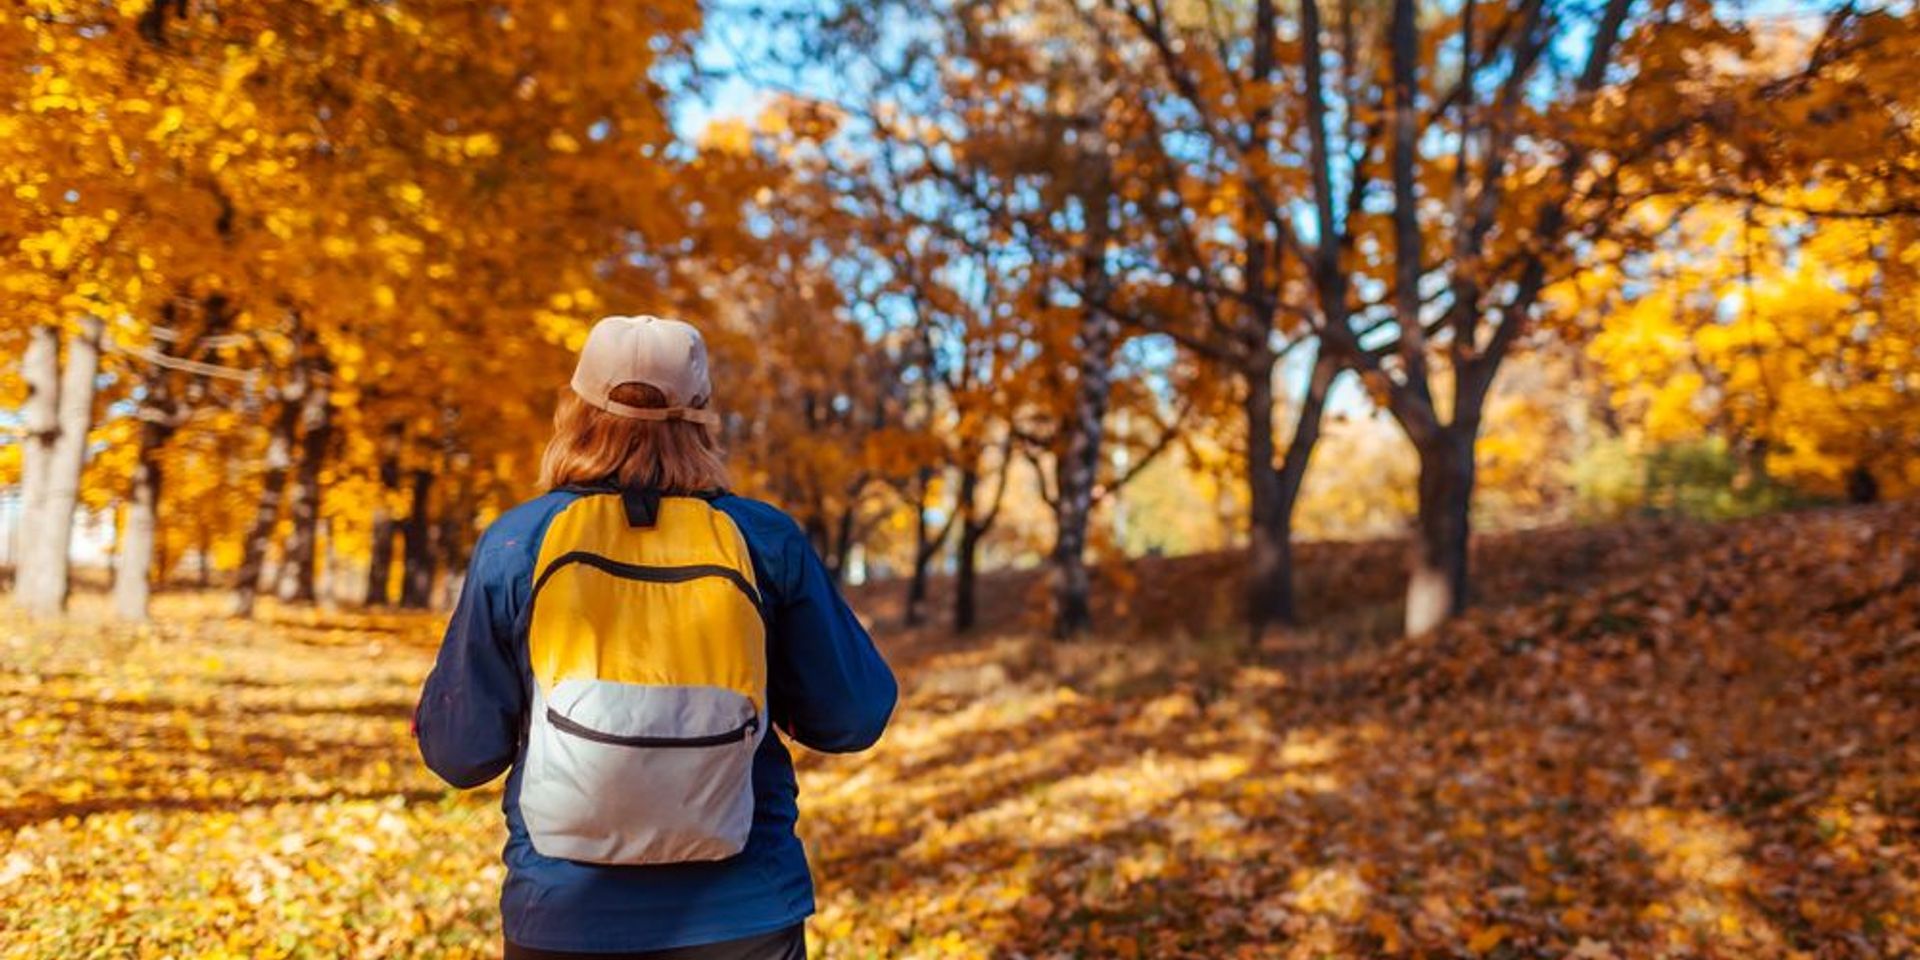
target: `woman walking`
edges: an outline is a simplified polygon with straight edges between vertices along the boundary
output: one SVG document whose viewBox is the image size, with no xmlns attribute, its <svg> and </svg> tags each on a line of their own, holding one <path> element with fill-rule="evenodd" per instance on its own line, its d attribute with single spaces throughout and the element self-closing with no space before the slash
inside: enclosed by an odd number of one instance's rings
<svg viewBox="0 0 1920 960">
<path fill-rule="evenodd" d="M 803 921 L 814 909 L 809 867 L 797 836 L 795 775 L 782 735 L 815 750 L 852 753 L 878 740 L 896 703 L 896 681 L 794 521 L 770 505 L 728 493 L 702 338 L 690 324 L 651 317 L 608 317 L 593 327 L 554 419 L 555 431 L 542 460 L 544 494 L 505 513 L 483 534 L 415 717 L 416 736 L 426 765 L 455 787 L 476 787 L 510 769 L 504 796 L 507 876 L 501 898 L 507 959 L 632 957 L 650 960 L 796 960 L 805 956 Z"/>
</svg>

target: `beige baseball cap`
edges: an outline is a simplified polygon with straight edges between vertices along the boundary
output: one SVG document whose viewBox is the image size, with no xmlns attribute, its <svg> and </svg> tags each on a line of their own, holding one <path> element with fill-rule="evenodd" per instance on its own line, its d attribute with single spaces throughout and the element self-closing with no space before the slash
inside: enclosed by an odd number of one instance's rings
<svg viewBox="0 0 1920 960">
<path fill-rule="evenodd" d="M 637 316 L 609 316 L 598 321 L 590 331 L 571 381 L 571 389 L 588 403 L 613 415 L 646 420 L 683 420 L 717 426 L 719 415 L 701 408 L 711 393 L 706 345 L 698 329 L 682 321 L 645 315 Z M 611 399 L 613 389 L 626 383 L 643 383 L 665 393 L 669 406 L 656 408 L 635 407 Z"/>
</svg>

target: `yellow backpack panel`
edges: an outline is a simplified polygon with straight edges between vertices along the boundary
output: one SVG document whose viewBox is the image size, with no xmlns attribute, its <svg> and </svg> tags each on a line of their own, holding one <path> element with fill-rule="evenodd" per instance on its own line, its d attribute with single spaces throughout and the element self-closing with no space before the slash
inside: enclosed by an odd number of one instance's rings
<svg viewBox="0 0 1920 960">
<path fill-rule="evenodd" d="M 546 690 L 563 679 L 586 678 L 637 684 L 716 687 L 736 691 L 764 710 L 766 677 L 764 624 L 757 604 L 759 593 L 745 541 L 729 517 L 697 497 L 663 497 L 654 527 L 630 528 L 619 495 L 584 496 L 557 515 L 545 533 L 537 565 L 528 640 L 534 678 Z"/>
</svg>

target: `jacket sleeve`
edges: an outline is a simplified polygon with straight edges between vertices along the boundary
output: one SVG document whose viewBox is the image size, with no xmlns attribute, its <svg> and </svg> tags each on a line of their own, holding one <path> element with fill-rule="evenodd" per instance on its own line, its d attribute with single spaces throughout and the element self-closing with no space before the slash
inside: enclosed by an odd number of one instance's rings
<svg viewBox="0 0 1920 960">
<path fill-rule="evenodd" d="M 496 549 L 484 538 L 476 550 L 433 669 L 425 683 L 415 714 L 415 731 L 423 760 L 434 773 L 457 788 L 474 788 L 505 772 L 515 757 L 528 700 L 514 644 L 517 586 L 523 572 L 517 569 L 513 552 Z"/>
<path fill-rule="evenodd" d="M 789 521 L 779 556 L 781 563 L 775 576 L 778 595 L 769 598 L 772 636 L 769 687 L 775 719 L 794 740 L 814 750 L 837 753 L 857 752 L 873 745 L 883 733 L 898 699 L 895 677 L 868 634 L 837 591 L 825 567 L 797 527 Z"/>
</svg>

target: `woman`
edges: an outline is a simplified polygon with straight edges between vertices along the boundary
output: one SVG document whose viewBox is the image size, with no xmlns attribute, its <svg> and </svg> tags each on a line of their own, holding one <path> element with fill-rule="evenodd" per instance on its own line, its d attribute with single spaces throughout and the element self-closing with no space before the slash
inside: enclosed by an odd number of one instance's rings
<svg viewBox="0 0 1920 960">
<path fill-rule="evenodd" d="M 730 494 L 714 427 L 704 342 L 686 323 L 649 317 L 608 317 L 591 330 L 569 390 L 562 394 L 542 464 L 543 495 L 505 513 L 483 534 L 415 718 L 415 730 L 426 765 L 455 787 L 474 788 L 510 769 L 504 799 L 507 875 L 501 899 L 507 958 L 638 957 L 654 960 L 804 958 L 803 919 L 814 910 L 809 866 L 794 830 L 797 792 L 789 752 L 774 728 L 815 751 L 864 750 L 880 737 L 896 702 L 896 681 L 796 524 L 773 506 Z"/>
</svg>

